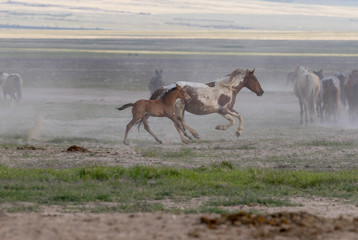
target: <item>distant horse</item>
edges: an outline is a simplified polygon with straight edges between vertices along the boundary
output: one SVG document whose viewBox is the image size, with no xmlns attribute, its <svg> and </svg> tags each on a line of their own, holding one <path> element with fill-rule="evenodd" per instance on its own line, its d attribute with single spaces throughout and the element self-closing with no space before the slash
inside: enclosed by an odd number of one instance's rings
<svg viewBox="0 0 358 240">
<path fill-rule="evenodd" d="M 344 74 L 340 72 L 334 74 L 324 75 L 322 70 L 318 71 L 313 71 L 313 73 L 317 75 L 320 79 L 321 87 L 325 81 L 332 81 L 332 82 L 339 91 L 338 107 L 339 109 L 342 105 L 346 105 L 346 99 L 344 91 L 345 80 L 345 76 Z M 323 98 L 324 92 L 324 88 L 320 88 L 320 93 L 317 99 L 316 106 L 317 113 L 319 117 L 323 120 L 324 105 Z"/>
<path fill-rule="evenodd" d="M 150 89 L 151 94 L 153 94 L 155 90 L 159 89 L 160 87 L 164 86 L 163 73 L 162 69 L 159 70 L 155 69 L 155 72 L 156 76 L 151 79 L 148 85 L 149 91 Z"/>
<path fill-rule="evenodd" d="M 186 133 L 180 118 L 174 115 L 174 106 L 175 102 L 178 98 L 184 101 L 190 100 L 190 96 L 186 93 L 184 89 L 178 85 L 177 85 L 166 93 L 161 99 L 151 100 L 144 100 L 146 99 L 139 100 L 134 103 L 130 103 L 126 104 L 116 109 L 122 110 L 128 107 L 132 107 L 132 114 L 133 118 L 127 125 L 124 140 L 124 144 L 128 144 L 127 139 L 128 133 L 132 126 L 139 121 L 143 122 L 145 130 L 151 134 L 154 138 L 154 139 L 160 143 L 162 143 L 151 130 L 148 124 L 147 118 L 148 116 L 163 117 L 167 117 L 173 121 L 176 127 L 182 131 L 184 135 L 190 138 Z"/>
<path fill-rule="evenodd" d="M 255 68 L 253 71 L 237 69 L 224 78 L 211 82 L 206 83 L 186 82 L 181 81 L 174 84 L 182 86 L 192 99 L 189 103 L 181 100 L 178 100 L 175 105 L 175 113 L 182 121 L 186 129 L 189 130 L 194 137 L 200 138 L 198 133 L 187 125 L 184 120 L 184 112 L 187 111 L 193 114 L 200 115 L 205 115 L 213 113 L 218 113 L 231 122 L 227 125 L 220 125 L 216 126 L 216 129 L 221 130 L 225 130 L 234 125 L 235 121 L 233 116 L 237 118 L 240 122 L 239 128 L 236 132 L 237 137 L 241 135 L 243 128 L 243 120 L 240 114 L 233 109 L 237 95 L 244 86 L 259 96 L 262 96 L 264 92 L 259 82 L 254 74 Z M 164 94 L 176 85 L 172 84 L 161 88 L 154 92 L 150 99 L 154 99 L 161 98 Z M 190 142 L 183 136 L 182 131 L 177 128 L 183 142 L 186 143 Z"/>
<path fill-rule="evenodd" d="M 322 86 L 323 92 L 323 107 L 326 119 L 326 120 L 331 121 L 337 122 L 337 117 L 338 111 L 340 104 L 340 93 L 339 89 L 332 79 L 328 79 L 324 81 L 323 82 L 323 88 Z"/>
<path fill-rule="evenodd" d="M 295 94 L 299 100 L 300 110 L 300 115 L 301 117 L 300 124 L 303 124 L 303 114 L 305 114 L 305 123 L 307 126 L 308 122 L 307 108 L 308 108 L 310 117 L 310 122 L 314 122 L 315 108 L 315 103 L 317 99 L 320 89 L 320 81 L 318 76 L 312 73 L 308 72 L 307 68 L 300 66 L 296 66 L 295 73 L 297 74 L 297 78 L 295 82 L 294 91 Z"/>
<path fill-rule="evenodd" d="M 353 70 L 349 77 L 344 89 L 345 94 L 348 102 L 350 119 L 353 121 L 354 121 L 358 120 L 358 70 Z"/>
<path fill-rule="evenodd" d="M 11 96 L 10 97 L 11 105 L 14 100 L 15 100 L 19 101 L 20 100 L 22 96 L 21 91 L 23 81 L 22 77 L 18 74 L 12 73 L 11 74 L 0 72 L 0 85 L 2 86 L 5 103 L 6 105 L 7 99 L 7 95 Z"/>
</svg>

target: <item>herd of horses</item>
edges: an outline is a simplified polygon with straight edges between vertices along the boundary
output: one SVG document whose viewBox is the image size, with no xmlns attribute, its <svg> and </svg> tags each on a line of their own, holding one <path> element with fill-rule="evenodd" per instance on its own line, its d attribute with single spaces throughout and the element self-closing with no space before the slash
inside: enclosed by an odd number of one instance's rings
<svg viewBox="0 0 358 240">
<path fill-rule="evenodd" d="M 236 132 L 237 137 L 241 135 L 243 128 L 243 119 L 241 115 L 233 109 L 237 95 L 244 86 L 261 97 L 264 92 L 254 73 L 255 69 L 251 71 L 249 70 L 236 69 L 225 77 L 212 82 L 201 83 L 180 81 L 170 85 L 164 86 L 163 75 L 163 71 L 156 69 L 155 72 L 156 76 L 151 79 L 148 85 L 151 95 L 150 100 L 140 100 L 134 103 L 129 103 L 117 109 L 122 110 L 133 105 L 132 113 L 133 117 L 127 126 L 123 143 L 128 144 L 127 140 L 128 132 L 134 124 L 138 124 L 138 130 L 143 122 L 145 130 L 147 130 L 158 142 L 162 143 L 151 131 L 148 124 L 148 117 L 153 116 L 167 117 L 172 120 L 181 138 L 182 142 L 189 143 L 191 138 L 186 132 L 187 129 L 193 137 L 200 138 L 199 134 L 184 121 L 184 115 L 185 111 L 189 112 L 196 115 L 205 115 L 213 113 L 218 113 L 230 122 L 226 125 L 217 125 L 216 129 L 221 130 L 225 130 L 234 125 L 235 121 L 234 117 L 239 120 L 239 126 Z M 341 72 L 333 74 L 324 74 L 323 70 L 310 72 L 307 67 L 297 66 L 293 72 L 288 73 L 287 78 L 287 84 L 294 85 L 294 93 L 297 97 L 299 101 L 300 111 L 300 124 L 314 123 L 316 113 L 320 121 L 334 122 L 336 123 L 341 111 L 348 107 L 350 118 L 353 122 L 358 120 L 358 70 L 353 70 L 347 77 Z M 183 90 L 189 97 L 184 97 L 181 93 Z M 169 107 L 163 108 L 169 103 Z"/>
<path fill-rule="evenodd" d="M 344 109 L 348 108 L 350 119 L 352 121 L 358 121 L 358 70 L 353 70 L 347 77 L 341 72 L 333 74 L 324 74 L 323 70 L 310 72 L 306 67 L 301 66 L 297 66 L 293 72 L 288 73 L 287 78 L 287 84 L 294 84 L 294 92 L 299 100 L 301 118 L 300 123 L 303 124 L 303 115 L 305 118 L 305 124 L 308 124 L 308 114 L 311 123 L 314 121 L 315 112 L 316 113 L 321 122 L 336 122 Z"/>
<path fill-rule="evenodd" d="M 148 85 L 151 95 L 150 100 L 141 99 L 134 103 L 128 103 L 116 109 L 121 110 L 132 106 L 132 119 L 127 125 L 123 143 L 128 144 L 127 140 L 128 132 L 137 123 L 139 128 L 143 123 L 145 129 L 160 143 L 163 143 L 150 129 L 148 122 L 149 116 L 166 117 L 172 120 L 183 143 L 190 143 L 191 137 L 186 131 L 190 132 L 192 136 L 199 139 L 199 134 L 184 121 L 185 110 L 195 115 L 205 115 L 213 113 L 218 113 L 230 122 L 226 125 L 217 125 L 216 129 L 225 130 L 234 125 L 235 121 L 234 117 L 238 119 L 239 125 L 235 135 L 240 136 L 243 129 L 243 118 L 234 108 L 236 97 L 242 88 L 246 87 L 258 96 L 262 96 L 264 92 L 255 74 L 255 70 L 248 70 L 237 69 L 223 78 L 213 81 L 204 83 L 180 81 L 173 84 L 166 85 L 163 76 L 163 70 L 155 69 L 156 76 L 151 79 Z M 324 74 L 323 70 L 317 71 L 309 71 L 307 67 L 297 66 L 294 71 L 287 74 L 287 84 L 294 85 L 294 93 L 299 100 L 300 112 L 300 124 L 314 122 L 316 113 L 321 122 L 336 122 L 343 110 L 347 107 L 351 121 L 358 121 L 358 70 L 354 70 L 346 76 L 341 72 L 333 74 Z M 22 95 L 21 91 L 23 80 L 20 74 L 0 72 L 0 85 L 3 91 L 6 105 L 9 97 L 10 104 L 21 99 Z"/>
</svg>

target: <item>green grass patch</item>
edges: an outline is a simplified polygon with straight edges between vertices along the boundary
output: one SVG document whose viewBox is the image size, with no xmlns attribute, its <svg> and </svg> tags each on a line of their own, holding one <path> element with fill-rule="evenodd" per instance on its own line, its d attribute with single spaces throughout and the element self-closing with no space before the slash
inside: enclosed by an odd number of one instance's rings
<svg viewBox="0 0 358 240">
<path fill-rule="evenodd" d="M 83 205 L 87 203 L 106 202 L 115 203 L 109 207 L 99 206 L 92 211 L 137 212 L 135 211 L 169 211 L 159 201 L 163 199 L 182 202 L 197 198 L 205 198 L 197 212 L 220 212 L 226 206 L 257 204 L 271 206 L 291 205 L 288 198 L 298 196 L 318 196 L 332 198 L 341 198 L 354 204 L 358 204 L 358 170 L 352 170 L 329 172 L 321 172 L 266 169 L 237 169 L 229 162 L 224 162 L 207 167 L 190 169 L 166 167 L 152 167 L 138 166 L 126 168 L 120 167 L 99 166 L 65 169 L 22 169 L 0 166 L 0 203 L 10 203 L 23 202 L 30 203 L 36 206 L 45 204 L 66 206 L 67 205 Z M 189 208 L 182 211 L 192 211 Z"/>
</svg>

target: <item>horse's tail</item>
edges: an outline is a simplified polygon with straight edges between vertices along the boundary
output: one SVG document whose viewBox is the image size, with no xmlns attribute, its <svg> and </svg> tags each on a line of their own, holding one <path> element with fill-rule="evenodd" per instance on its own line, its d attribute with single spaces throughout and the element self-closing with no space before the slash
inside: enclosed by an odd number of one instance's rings
<svg viewBox="0 0 358 240">
<path fill-rule="evenodd" d="M 133 103 L 128 103 L 126 104 L 121 107 L 115 109 L 120 110 L 122 110 L 127 108 L 130 107 L 131 107 L 135 104 Z"/>
</svg>

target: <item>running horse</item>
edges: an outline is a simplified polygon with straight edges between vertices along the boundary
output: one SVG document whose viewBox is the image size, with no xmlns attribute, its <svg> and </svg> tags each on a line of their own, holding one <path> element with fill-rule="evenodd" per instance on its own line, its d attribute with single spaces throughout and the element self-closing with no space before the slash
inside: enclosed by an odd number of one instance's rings
<svg viewBox="0 0 358 240">
<path fill-rule="evenodd" d="M 303 124 L 303 114 L 305 114 L 305 124 L 308 125 L 308 117 L 307 110 L 309 111 L 310 119 L 311 124 L 314 120 L 315 110 L 315 104 L 320 91 L 320 81 L 318 76 L 313 73 L 308 72 L 307 68 L 301 66 L 297 66 L 295 70 L 295 75 L 296 73 L 297 78 L 295 82 L 294 91 L 295 94 L 299 100 L 300 110 L 300 118 L 301 116 L 300 124 Z"/>
<path fill-rule="evenodd" d="M 135 124 L 139 121 L 143 122 L 145 130 L 153 136 L 156 141 L 162 144 L 162 141 L 158 139 L 156 135 L 152 132 L 150 128 L 147 120 L 148 116 L 163 117 L 167 117 L 173 121 L 177 129 L 183 132 L 184 135 L 190 138 L 186 133 L 180 118 L 174 115 L 174 107 L 175 101 L 179 98 L 185 102 L 190 100 L 190 96 L 185 92 L 183 88 L 177 85 L 166 93 L 161 99 L 151 100 L 147 100 L 143 99 L 139 100 L 134 103 L 128 103 L 116 109 L 121 110 L 132 106 L 132 120 L 127 124 L 125 134 L 124 140 L 124 144 L 128 145 L 127 139 L 128 133 L 131 128 Z"/>
<path fill-rule="evenodd" d="M 233 109 L 237 95 L 244 86 L 258 95 L 256 96 L 262 96 L 264 92 L 254 73 L 255 69 L 251 71 L 247 70 L 237 69 L 223 78 L 212 82 L 205 83 L 201 83 L 180 81 L 170 85 L 162 87 L 153 93 L 150 99 L 156 99 L 161 98 L 164 94 L 175 86 L 178 85 L 182 86 L 191 98 L 191 102 L 186 102 L 182 100 L 177 100 L 175 107 L 175 114 L 181 119 L 184 126 L 195 138 L 200 138 L 197 132 L 186 124 L 184 120 L 184 112 L 186 111 L 196 115 L 205 115 L 213 113 L 218 113 L 226 119 L 230 121 L 230 123 L 226 125 L 217 125 L 216 129 L 221 130 L 225 130 L 234 125 L 235 121 L 233 117 L 236 117 L 240 122 L 236 134 L 238 137 L 242 133 L 243 127 L 243 118 L 238 112 Z M 183 143 L 189 143 L 189 141 L 177 127 L 178 132 L 181 138 Z"/>
<path fill-rule="evenodd" d="M 7 99 L 7 95 L 10 95 L 11 105 L 15 99 L 18 103 L 22 96 L 21 91 L 23 80 L 21 76 L 21 75 L 15 73 L 7 74 L 9 73 L 0 72 L 0 84 L 2 87 L 5 103 L 6 105 Z"/>
</svg>

